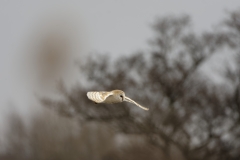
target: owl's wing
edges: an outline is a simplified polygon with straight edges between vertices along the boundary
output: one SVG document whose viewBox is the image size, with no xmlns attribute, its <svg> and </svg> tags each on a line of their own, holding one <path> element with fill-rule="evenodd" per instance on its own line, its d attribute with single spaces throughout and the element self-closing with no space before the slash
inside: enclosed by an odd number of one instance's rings
<svg viewBox="0 0 240 160">
<path fill-rule="evenodd" d="M 111 92 L 107 92 L 101 91 L 103 92 L 92 91 L 94 92 L 87 92 L 87 97 L 91 100 L 97 103 L 103 103 L 101 102 L 105 101 L 105 99 L 109 96 L 114 94 Z"/>
<path fill-rule="evenodd" d="M 145 110 L 149 110 L 149 108 L 146 108 L 140 105 L 131 99 L 125 96 L 124 101 L 126 101 L 132 103 Z"/>
</svg>

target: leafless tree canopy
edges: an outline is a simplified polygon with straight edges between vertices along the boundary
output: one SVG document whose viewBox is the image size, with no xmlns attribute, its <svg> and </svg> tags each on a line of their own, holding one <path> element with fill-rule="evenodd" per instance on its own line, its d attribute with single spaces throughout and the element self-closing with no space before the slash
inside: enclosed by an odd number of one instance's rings
<svg viewBox="0 0 240 160">
<path fill-rule="evenodd" d="M 213 31 L 197 34 L 192 31 L 189 16 L 169 17 L 158 19 L 152 27 L 155 36 L 149 43 L 151 50 L 134 54 L 128 57 L 123 57 L 113 60 L 107 56 L 93 55 L 84 58 L 84 62 L 79 64 L 80 76 L 89 82 L 84 86 L 77 85 L 69 91 L 61 84 L 60 89 L 65 98 L 61 101 L 54 101 L 46 97 L 41 100 L 42 104 L 58 115 L 59 121 L 54 123 L 51 117 L 47 119 L 43 117 L 35 119 L 29 132 L 18 120 L 13 120 L 12 129 L 9 135 L 10 142 L 10 149 L 0 159 L 56 159 L 129 160 L 136 159 L 140 160 L 175 159 L 198 160 L 202 159 L 211 160 L 235 160 L 240 159 L 240 50 L 240 11 L 230 12 L 228 18 Z M 112 90 L 120 89 L 145 106 L 150 108 L 149 112 L 142 111 L 130 104 L 118 104 L 110 105 L 100 104 L 96 105 L 87 99 L 86 92 L 90 90 Z M 212 82 L 211 78 L 207 77 L 202 68 L 205 65 L 214 61 L 214 56 L 220 53 L 224 50 L 235 55 L 235 61 L 230 65 L 222 64 L 224 70 L 218 73 L 224 82 L 220 85 Z M 73 121 L 78 123 L 73 125 Z"/>
</svg>

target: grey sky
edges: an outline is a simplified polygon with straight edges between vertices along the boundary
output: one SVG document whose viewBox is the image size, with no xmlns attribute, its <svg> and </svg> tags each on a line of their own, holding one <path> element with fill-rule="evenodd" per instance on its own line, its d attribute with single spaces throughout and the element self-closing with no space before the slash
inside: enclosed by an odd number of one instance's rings
<svg viewBox="0 0 240 160">
<path fill-rule="evenodd" d="M 156 17 L 160 17 L 171 14 L 179 15 L 180 14 L 190 14 L 196 31 L 202 31 L 211 29 L 211 27 L 221 21 L 226 16 L 225 12 L 240 8 L 240 0 L 152 0 L 64 0 L 43 0 L 39 1 L 27 0 L 1 0 L 0 3 L 0 51 L 0 71 L 1 79 L 0 104 L 7 99 L 8 95 L 12 96 L 13 93 L 17 96 L 23 92 L 15 90 L 16 82 L 15 69 L 18 59 L 20 51 L 28 39 L 29 35 L 36 27 L 41 22 L 40 18 L 48 15 L 55 14 L 55 11 L 64 10 L 74 13 L 73 21 L 77 24 L 83 23 L 86 32 L 85 35 L 89 51 L 97 51 L 103 53 L 112 53 L 116 55 L 128 54 L 147 47 L 147 40 L 153 36 L 150 27 Z"/>
<path fill-rule="evenodd" d="M 76 14 L 75 21 L 82 19 L 86 28 L 87 34 L 89 41 L 89 49 L 91 50 L 103 52 L 109 52 L 117 54 L 127 54 L 136 50 L 146 47 L 146 40 L 151 38 L 151 31 L 150 26 L 156 17 L 160 17 L 166 15 L 173 14 L 177 15 L 185 13 L 191 15 L 195 30 L 200 31 L 210 29 L 213 24 L 217 24 L 224 17 L 227 10 L 232 10 L 237 9 L 240 5 L 240 0 L 192 0 L 141 0 L 85 0 L 81 1 L 75 0 L 62 1 L 58 0 L 46 1 L 47 0 L 40 1 L 24 0 L 14 1 L 2 0 L 0 3 L 0 9 L 1 29 L 1 42 L 7 40 L 4 46 L 9 47 L 10 44 L 17 43 L 18 39 L 15 36 L 23 36 L 25 30 L 37 22 L 37 17 L 46 14 L 46 12 L 52 14 L 59 8 L 68 8 L 68 10 L 73 10 Z M 0 49 L 5 51 L 4 47 Z"/>
</svg>

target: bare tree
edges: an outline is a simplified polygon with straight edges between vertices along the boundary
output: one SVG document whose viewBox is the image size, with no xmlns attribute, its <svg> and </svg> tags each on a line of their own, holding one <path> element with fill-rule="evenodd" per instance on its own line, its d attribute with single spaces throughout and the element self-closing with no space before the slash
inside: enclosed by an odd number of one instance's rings
<svg viewBox="0 0 240 160">
<path fill-rule="evenodd" d="M 173 150 L 181 152 L 183 159 L 233 159 L 239 155 L 237 154 L 239 140 L 234 143 L 229 143 L 233 137 L 237 138 L 239 133 L 239 124 L 228 111 L 232 104 L 231 97 L 233 96 L 226 91 L 226 86 L 215 86 L 200 70 L 202 66 L 209 62 L 210 57 L 215 54 L 221 53 L 221 49 L 226 46 L 235 50 L 237 44 L 230 45 L 234 40 L 231 41 L 232 33 L 209 32 L 198 35 L 192 32 L 189 17 L 183 16 L 181 17 L 168 17 L 158 20 L 153 26 L 156 37 L 151 41 L 152 51 L 149 53 L 139 53 L 127 58 L 121 58 L 112 63 L 106 57 L 90 58 L 85 66 L 81 68 L 84 72 L 91 87 L 75 89 L 72 93 L 64 92 L 67 98 L 65 102 L 65 106 L 72 106 L 76 114 L 81 117 L 81 122 L 92 121 L 103 121 L 116 127 L 117 132 L 124 133 L 128 135 L 135 134 L 141 135 L 148 140 L 149 145 L 157 146 L 168 158 L 172 158 Z M 139 113 L 128 105 L 122 104 L 113 106 L 101 105 L 96 106 L 87 101 L 85 95 L 87 90 L 110 90 L 113 89 L 121 89 L 135 96 L 134 98 L 151 108 L 149 113 Z M 235 117 L 239 117 L 239 113 L 233 112 Z M 234 123 L 236 127 L 229 127 L 230 123 Z M 230 17 L 227 24 L 234 20 Z M 238 130 L 233 133 L 230 128 Z M 228 28 L 230 31 L 235 29 Z M 62 106 L 61 101 L 58 105 Z"/>
<path fill-rule="evenodd" d="M 235 160 L 240 158 L 240 106 L 239 79 L 240 75 L 239 68 L 239 62 L 236 62 L 233 68 L 226 66 L 226 70 L 222 72 L 222 77 L 227 83 L 220 85 L 216 85 L 201 70 L 204 65 L 211 62 L 211 57 L 216 54 L 221 53 L 224 47 L 230 52 L 235 52 L 239 58 L 240 32 L 240 12 L 232 12 L 228 18 L 221 25 L 219 30 L 197 34 L 192 31 L 189 16 L 159 18 L 152 27 L 156 36 L 150 42 L 151 51 L 137 53 L 129 57 L 122 57 L 116 60 L 110 60 L 105 56 L 90 56 L 80 65 L 81 75 L 88 83 L 83 86 L 79 85 L 69 90 L 65 88 L 63 83 L 58 87 L 65 97 L 60 101 L 55 101 L 46 96 L 41 99 L 43 105 L 52 109 L 66 118 L 58 124 L 45 122 L 41 119 L 34 121 L 29 137 L 31 151 L 31 155 L 36 159 L 84 159 L 103 160 L 114 159 L 118 160 L 125 159 L 177 159 L 196 160 L 200 159 L 215 160 Z M 111 90 L 114 89 L 121 89 L 145 106 L 150 108 L 149 112 L 144 112 L 136 107 L 124 103 L 111 105 L 100 104 L 96 105 L 87 99 L 86 92 L 90 90 Z M 121 134 L 130 143 L 125 143 L 120 147 L 116 146 L 115 138 Z M 80 128 L 79 137 L 69 131 L 77 129 L 69 124 L 76 119 Z M 54 133 L 51 130 L 55 127 Z M 40 130 L 40 126 L 45 126 Z"/>
</svg>

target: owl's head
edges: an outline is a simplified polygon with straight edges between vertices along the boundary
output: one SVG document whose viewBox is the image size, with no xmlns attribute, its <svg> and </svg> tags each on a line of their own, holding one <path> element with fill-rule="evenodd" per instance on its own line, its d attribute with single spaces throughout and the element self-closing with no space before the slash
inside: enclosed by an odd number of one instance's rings
<svg viewBox="0 0 240 160">
<path fill-rule="evenodd" d="M 125 98 L 125 93 L 121 90 L 114 90 L 112 91 L 114 94 L 115 98 L 119 99 L 119 101 L 123 102 Z"/>
</svg>

